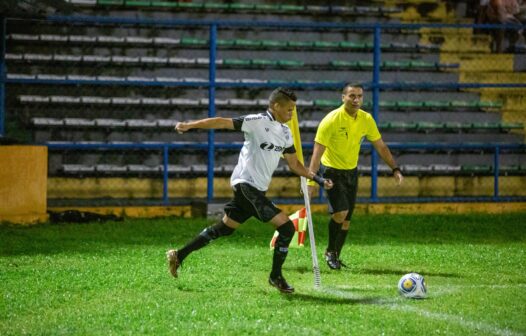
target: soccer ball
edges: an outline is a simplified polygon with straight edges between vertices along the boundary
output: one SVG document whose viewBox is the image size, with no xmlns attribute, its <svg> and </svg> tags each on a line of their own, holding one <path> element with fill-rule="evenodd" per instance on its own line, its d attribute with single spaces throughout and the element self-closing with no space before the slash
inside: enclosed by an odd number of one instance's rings
<svg viewBox="0 0 526 336">
<path fill-rule="evenodd" d="M 400 279 L 398 283 L 398 287 L 399 293 L 403 296 L 407 298 L 421 299 L 427 297 L 427 291 L 425 281 L 423 276 L 417 273 L 410 273 L 405 275 Z"/>
</svg>

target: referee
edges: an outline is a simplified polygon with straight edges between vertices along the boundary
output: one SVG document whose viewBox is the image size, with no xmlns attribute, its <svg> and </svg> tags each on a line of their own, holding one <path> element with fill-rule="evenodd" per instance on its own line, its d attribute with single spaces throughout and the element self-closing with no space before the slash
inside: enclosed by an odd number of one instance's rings
<svg viewBox="0 0 526 336">
<path fill-rule="evenodd" d="M 323 178 L 307 170 L 297 158 L 290 129 L 284 124 L 291 119 L 293 111 L 296 105 L 296 95 L 288 89 L 278 88 L 270 94 L 268 110 L 264 113 L 252 114 L 235 118 L 224 118 L 218 117 L 178 123 L 175 128 L 180 134 L 193 129 L 226 129 L 244 132 L 245 141 L 241 150 L 237 164 L 231 176 L 231 183 L 234 193 L 234 197 L 224 208 L 225 215 L 217 224 L 207 227 L 185 246 L 179 250 L 174 249 L 167 251 L 170 272 L 174 277 L 178 277 L 178 269 L 189 254 L 205 246 L 212 241 L 222 236 L 231 235 L 238 226 L 253 216 L 263 222 L 271 222 L 279 233 L 275 246 L 271 271 L 267 282 L 282 292 L 289 293 L 293 292 L 294 288 L 288 284 L 282 274 L 282 266 L 287 256 L 289 244 L 295 232 L 295 227 L 286 214 L 275 206 L 265 195 L 274 172 L 282 156 L 286 161 L 291 171 L 298 175 L 312 179 L 325 188 L 330 189 L 333 185 L 331 181 Z"/>
<path fill-rule="evenodd" d="M 346 238 L 355 204 L 358 186 L 358 176 L 357 167 L 360 149 L 364 138 L 370 141 L 380 156 L 391 169 L 398 185 L 402 184 L 403 176 L 388 147 L 382 140 L 375 121 L 371 115 L 361 109 L 363 102 L 363 86 L 355 84 L 348 84 L 343 89 L 342 98 L 343 105 L 327 114 L 319 124 L 314 142 L 314 147 L 310 165 L 310 171 L 319 172 L 324 178 L 329 179 L 334 183 L 334 188 L 327 190 L 331 218 L 328 225 L 328 245 L 325 254 L 325 260 L 331 269 L 339 269 L 344 265 L 339 257 Z M 309 181 L 309 195 L 311 199 L 316 190 L 315 184 Z"/>
</svg>

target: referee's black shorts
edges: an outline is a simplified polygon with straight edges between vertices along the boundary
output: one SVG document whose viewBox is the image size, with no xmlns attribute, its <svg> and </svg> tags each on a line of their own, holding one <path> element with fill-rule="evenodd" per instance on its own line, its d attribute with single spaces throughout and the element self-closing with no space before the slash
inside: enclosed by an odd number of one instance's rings
<svg viewBox="0 0 526 336">
<path fill-rule="evenodd" d="M 325 167 L 323 174 L 323 178 L 331 179 L 334 184 L 333 188 L 326 190 L 329 202 L 329 213 L 334 213 L 349 210 L 345 220 L 350 220 L 355 206 L 358 187 L 358 175 L 357 168 L 349 170 L 342 170 L 329 167 Z"/>
<path fill-rule="evenodd" d="M 234 198 L 225 205 L 224 211 L 228 217 L 239 223 L 243 223 L 251 217 L 253 216 L 263 222 L 268 222 L 278 214 L 281 212 L 265 195 L 265 193 L 246 183 L 240 183 L 235 185 L 234 186 Z"/>
</svg>

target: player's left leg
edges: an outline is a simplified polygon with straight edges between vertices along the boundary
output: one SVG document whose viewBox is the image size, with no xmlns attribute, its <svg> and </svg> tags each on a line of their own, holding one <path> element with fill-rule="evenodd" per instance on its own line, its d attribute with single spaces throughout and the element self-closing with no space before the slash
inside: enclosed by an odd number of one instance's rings
<svg viewBox="0 0 526 336">
<path fill-rule="evenodd" d="M 245 183 L 239 183 L 235 189 L 236 201 L 239 208 L 243 215 L 249 214 L 264 222 L 272 222 L 278 231 L 279 235 L 276 241 L 273 258 L 273 262 L 272 271 L 269 278 L 269 283 L 282 292 L 287 293 L 293 292 L 294 288 L 287 283 L 283 277 L 282 272 L 282 266 L 285 261 L 288 251 L 288 247 L 292 239 L 295 232 L 294 224 L 290 220 L 287 215 L 273 204 L 265 195 L 265 193 Z M 234 216 L 235 212 L 227 212 L 231 218 L 237 219 L 241 217 Z"/>
<path fill-rule="evenodd" d="M 275 287 L 282 292 L 286 293 L 290 293 L 294 292 L 294 288 L 287 283 L 282 273 L 282 267 L 288 255 L 288 248 L 295 233 L 295 228 L 292 222 L 284 212 L 281 212 L 270 221 L 277 227 L 276 229 L 279 234 L 276 240 L 273 256 L 272 266 L 272 270 L 269 277 L 269 284 Z"/>
</svg>

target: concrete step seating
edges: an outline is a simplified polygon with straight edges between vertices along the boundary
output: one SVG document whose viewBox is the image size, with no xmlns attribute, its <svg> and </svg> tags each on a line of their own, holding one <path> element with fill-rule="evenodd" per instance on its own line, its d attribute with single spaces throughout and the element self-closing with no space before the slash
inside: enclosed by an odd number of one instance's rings
<svg viewBox="0 0 526 336">
<path fill-rule="evenodd" d="M 394 132 L 398 131 L 407 132 L 422 132 L 426 133 L 435 131 L 442 132 L 453 132 L 457 133 L 466 132 L 508 132 L 512 130 L 524 130 L 524 123 L 500 122 L 468 122 L 464 123 L 456 122 L 416 122 L 381 122 L 377 125 L 381 131 L 385 131 Z M 176 125 L 176 120 L 161 119 L 161 120 L 127 119 L 123 120 L 115 119 L 100 119 L 66 118 L 62 119 L 52 118 L 32 118 L 31 122 L 34 127 L 43 128 L 67 126 L 77 128 L 89 128 L 98 127 L 109 128 L 150 129 L 167 128 L 171 129 Z M 320 120 L 303 120 L 299 122 L 300 129 L 316 131 Z"/>
<path fill-rule="evenodd" d="M 78 128 L 138 128 L 142 129 L 147 128 L 174 128 L 176 121 L 167 119 L 155 120 L 133 119 L 123 119 L 125 120 L 103 118 L 95 119 L 73 118 L 66 118 L 62 119 L 54 118 L 44 118 L 41 117 L 37 118 L 32 118 L 31 122 L 34 127 L 51 127 L 66 126 Z"/>
<path fill-rule="evenodd" d="M 144 56 L 140 57 L 118 56 L 83 55 L 45 54 L 36 54 L 32 53 L 20 54 L 13 54 L 7 53 L 5 56 L 6 61 L 13 62 L 59 64 L 69 64 L 77 66 L 83 64 L 90 65 L 104 63 L 117 66 L 119 65 L 128 66 L 134 64 L 146 66 L 170 66 L 193 67 L 201 67 L 208 68 L 209 64 L 209 58 L 157 57 Z M 328 63 L 306 63 L 302 61 L 291 60 L 249 59 L 217 59 L 215 63 L 221 68 L 313 68 L 318 69 L 322 68 L 339 70 L 343 69 L 366 70 L 371 70 L 373 67 L 373 61 L 332 61 Z M 381 63 L 381 69 L 385 71 L 439 71 L 443 69 L 459 68 L 459 64 L 450 64 L 434 62 L 402 60 L 400 61 L 385 61 Z"/>
<path fill-rule="evenodd" d="M 502 102 L 494 102 L 474 100 L 470 101 L 411 101 L 402 100 L 398 101 L 380 101 L 379 105 L 382 110 L 397 110 L 401 111 L 405 110 L 420 111 L 438 110 L 443 111 L 474 110 L 497 109 L 502 108 Z M 341 105 L 341 100 L 318 99 L 313 101 L 314 106 L 319 107 L 337 107 Z M 367 101 L 363 104 L 364 108 L 372 108 L 372 103 Z"/>
<path fill-rule="evenodd" d="M 62 146 L 64 145 L 68 146 L 73 145 L 88 145 L 98 147 L 96 146 L 117 145 L 131 145 L 133 148 L 137 145 L 147 145 L 160 146 L 168 144 L 169 145 L 191 146 L 194 145 L 207 145 L 206 142 L 199 143 L 192 141 L 174 141 L 170 142 L 158 141 L 144 141 L 140 142 L 124 141 L 111 141 L 107 142 L 97 141 L 46 141 L 45 144 L 53 146 Z M 242 142 L 233 142 L 232 144 L 242 145 Z"/>
<path fill-rule="evenodd" d="M 123 165 L 107 164 L 87 165 L 79 164 L 63 164 L 61 169 L 62 173 L 75 175 L 80 174 L 109 174 L 114 175 L 131 174 L 146 175 L 153 174 L 158 175 L 164 171 L 164 166 L 160 165 L 150 166 L 151 165 L 135 164 Z M 168 165 L 168 172 L 173 173 L 195 175 L 195 174 L 206 175 L 207 169 L 207 165 L 201 164 L 203 165 Z M 224 165 L 213 168 L 215 173 L 232 173 L 234 166 L 232 165 Z"/>
<path fill-rule="evenodd" d="M 512 130 L 524 130 L 524 123 L 500 122 L 475 122 L 471 123 L 469 122 L 465 123 L 457 122 L 401 122 L 382 122 L 378 124 L 379 129 L 383 131 L 396 132 L 420 132 L 427 133 L 435 131 L 436 132 L 452 132 L 456 133 L 477 132 L 508 132 Z"/>
<path fill-rule="evenodd" d="M 164 165 L 159 165 L 154 166 L 139 164 L 120 165 L 110 164 L 82 165 L 84 164 L 63 164 L 60 173 L 66 175 L 161 175 L 164 171 Z M 488 175 L 493 174 L 493 166 L 489 165 L 459 165 L 437 164 L 424 165 L 412 164 L 406 164 L 400 166 L 405 176 L 424 175 Z M 175 165 L 169 164 L 167 173 L 187 175 L 191 177 L 198 175 L 202 176 L 207 174 L 207 165 L 203 164 L 187 165 Z M 526 174 L 526 166 L 520 165 L 504 165 L 499 167 L 499 174 L 505 174 L 522 175 Z M 230 164 L 214 166 L 214 173 L 229 175 L 232 173 L 235 166 Z M 277 175 L 291 174 L 288 166 L 282 164 L 276 171 Z M 372 169 L 370 165 L 358 165 L 358 171 L 363 174 L 370 174 Z M 377 171 L 381 174 L 391 174 L 391 169 L 386 165 L 380 164 Z"/>
<path fill-rule="evenodd" d="M 90 47 L 99 46 L 144 47 L 172 48 L 176 47 L 187 48 L 208 48 L 208 39 L 186 37 L 180 38 L 156 37 L 128 36 L 119 36 L 101 35 L 97 36 L 77 35 L 42 34 L 24 34 L 14 33 L 7 36 L 8 41 L 24 43 L 65 44 L 81 45 Z M 351 41 L 304 41 L 294 40 L 290 41 L 249 39 L 220 39 L 216 43 L 218 48 L 225 49 L 292 50 L 310 50 L 345 51 L 349 52 L 358 51 L 367 51 L 372 52 L 374 46 L 373 42 Z M 385 52 L 440 52 L 440 45 L 434 44 L 393 42 L 381 44 L 381 50 Z"/>
<path fill-rule="evenodd" d="M 108 85 L 112 84 L 124 86 L 142 86 L 146 85 L 192 87 L 198 86 L 202 83 L 204 87 L 208 82 L 208 76 L 196 77 L 176 77 L 154 76 L 149 77 L 136 75 L 132 76 L 97 75 L 59 74 L 42 73 L 38 74 L 18 73 L 11 72 L 6 75 L 8 80 L 17 80 L 29 81 L 37 80 L 40 81 L 46 81 L 50 84 L 66 84 L 61 82 L 66 81 L 72 84 L 80 84 Z M 275 86 L 285 86 L 293 84 L 308 85 L 321 85 L 320 89 L 331 90 L 335 87 L 343 87 L 347 82 L 343 80 L 321 79 L 298 79 L 284 80 L 252 78 L 239 78 L 217 77 L 215 82 L 221 85 L 236 84 L 240 83 L 252 85 L 263 84 L 269 84 Z M 391 85 L 405 85 L 409 86 L 413 85 L 430 83 L 430 85 L 435 84 L 432 80 L 431 74 L 450 76 L 454 74 L 439 72 L 426 72 L 426 77 L 430 82 L 424 82 L 416 79 L 422 77 L 419 72 L 393 72 L 392 80 L 381 81 L 382 84 Z M 367 71 L 356 75 L 369 77 Z M 260 71 L 252 70 L 251 75 L 260 74 Z M 414 80 L 405 80 L 402 78 L 414 78 Z M 323 75 L 333 77 L 328 72 Z M 312 75 L 307 72 L 307 76 Z"/>
<path fill-rule="evenodd" d="M 159 106 L 179 106 L 199 108 L 201 109 L 208 107 L 210 101 L 206 98 L 197 99 L 175 98 L 162 98 L 144 97 L 140 98 L 126 97 L 76 96 L 62 96 L 55 95 L 51 96 L 35 95 L 18 95 L 18 101 L 22 104 L 36 104 L 95 105 L 139 106 L 140 105 L 150 106 L 154 105 Z M 467 110 L 471 111 L 490 110 L 499 110 L 502 106 L 502 102 L 481 101 L 477 100 L 463 101 L 409 101 L 402 100 L 398 101 L 380 101 L 379 105 L 382 110 L 395 111 L 456 111 Z M 268 106 L 268 99 L 222 99 L 218 98 L 214 101 L 216 106 L 232 108 L 245 108 L 259 106 L 263 107 Z M 341 100 L 323 99 L 308 100 L 298 99 L 297 106 L 303 108 L 334 108 L 341 105 Z M 365 101 L 362 108 L 369 109 L 372 107 L 372 102 Z"/>
<path fill-rule="evenodd" d="M 164 1 L 125 0 L 65 0 L 75 5 L 95 7 L 148 10 L 199 12 L 249 13 L 262 14 L 279 14 L 284 15 L 288 14 L 317 15 L 366 15 L 375 16 L 396 13 L 400 13 L 403 9 L 393 6 L 329 6 L 307 5 L 279 4 L 250 4 L 238 2 L 229 3 L 211 2 L 188 2 Z"/>
</svg>

